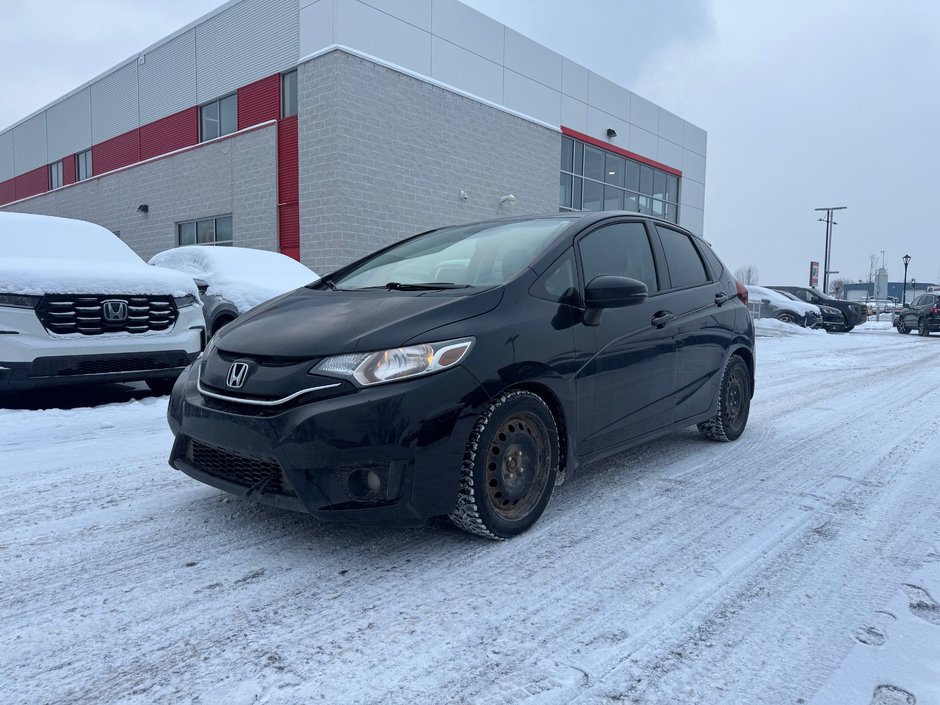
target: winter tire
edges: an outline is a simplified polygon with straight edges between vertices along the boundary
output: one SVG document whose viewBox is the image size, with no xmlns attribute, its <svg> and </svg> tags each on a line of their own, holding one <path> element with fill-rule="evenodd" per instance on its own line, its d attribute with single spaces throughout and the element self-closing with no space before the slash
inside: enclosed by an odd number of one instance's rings
<svg viewBox="0 0 940 705">
<path fill-rule="evenodd" d="M 911 331 L 906 325 L 903 319 L 899 317 L 897 321 L 896 326 L 897 331 L 901 334 L 909 334 Z"/>
<path fill-rule="evenodd" d="M 924 319 L 919 319 L 917 324 L 917 328 L 918 334 L 922 337 L 930 336 L 930 332 Z"/>
<path fill-rule="evenodd" d="M 551 410 L 539 396 L 526 390 L 511 390 L 496 397 L 477 420 L 464 455 L 456 506 L 450 517 L 453 523 L 463 530 L 493 539 L 511 538 L 530 528 L 539 518 L 549 502 L 560 462 L 560 444 L 557 424 Z"/>
<path fill-rule="evenodd" d="M 718 441 L 734 441 L 743 433 L 747 423 L 751 396 L 751 378 L 747 365 L 740 356 L 732 355 L 726 363 L 722 376 L 718 398 L 718 412 L 714 417 L 698 425 L 698 430 L 707 438 Z"/>
<path fill-rule="evenodd" d="M 783 323 L 790 324 L 796 324 L 797 322 L 795 318 L 791 314 L 787 313 L 782 313 L 777 316 L 778 320 Z"/>
</svg>

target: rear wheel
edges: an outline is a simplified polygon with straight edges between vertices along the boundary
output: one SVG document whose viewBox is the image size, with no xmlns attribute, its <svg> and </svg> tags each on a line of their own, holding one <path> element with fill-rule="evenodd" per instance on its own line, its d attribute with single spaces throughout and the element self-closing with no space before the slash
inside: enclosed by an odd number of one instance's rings
<svg viewBox="0 0 940 705">
<path fill-rule="evenodd" d="M 930 332 L 925 320 L 922 318 L 918 320 L 917 326 L 918 334 L 923 337 L 929 336 Z"/>
<path fill-rule="evenodd" d="M 464 530 L 492 539 L 506 539 L 522 533 L 536 522 L 549 502 L 560 462 L 560 447 L 557 424 L 551 411 L 541 398 L 527 390 L 513 390 L 499 395 L 481 415 L 476 424 L 465 452 L 456 506 L 450 517 L 454 524 Z"/>
<path fill-rule="evenodd" d="M 707 438 L 718 441 L 731 441 L 737 439 L 743 432 L 747 424 L 751 394 L 751 378 L 746 362 L 739 356 L 733 355 L 726 364 L 723 372 L 718 399 L 718 412 L 712 419 L 698 424 L 698 430 Z"/>
</svg>

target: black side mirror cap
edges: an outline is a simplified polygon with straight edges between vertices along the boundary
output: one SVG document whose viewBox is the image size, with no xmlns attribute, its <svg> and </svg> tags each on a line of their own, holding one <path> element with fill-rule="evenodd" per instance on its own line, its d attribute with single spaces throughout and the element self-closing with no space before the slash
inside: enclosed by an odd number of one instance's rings
<svg viewBox="0 0 940 705">
<path fill-rule="evenodd" d="M 590 309 L 618 308 L 643 303 L 648 297 L 648 290 L 646 284 L 638 280 L 626 277 L 610 275 L 603 275 L 595 278 L 589 282 L 585 288 L 585 306 Z"/>
</svg>

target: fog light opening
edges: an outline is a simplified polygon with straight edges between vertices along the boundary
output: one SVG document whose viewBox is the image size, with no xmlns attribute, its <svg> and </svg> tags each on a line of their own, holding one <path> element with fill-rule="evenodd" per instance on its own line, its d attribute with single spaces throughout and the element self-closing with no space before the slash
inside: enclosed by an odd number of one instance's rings
<svg viewBox="0 0 940 705">
<path fill-rule="evenodd" d="M 373 501 L 384 498 L 385 490 L 385 484 L 382 477 L 373 469 L 358 469 L 349 473 L 346 479 L 346 488 L 348 496 L 355 501 Z"/>
</svg>

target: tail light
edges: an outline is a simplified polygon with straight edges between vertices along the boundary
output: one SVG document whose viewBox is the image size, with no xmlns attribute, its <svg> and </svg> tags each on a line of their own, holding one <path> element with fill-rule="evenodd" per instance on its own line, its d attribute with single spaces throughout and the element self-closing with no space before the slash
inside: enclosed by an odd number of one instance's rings
<svg viewBox="0 0 940 705">
<path fill-rule="evenodd" d="M 746 306 L 748 302 L 748 290 L 741 282 L 736 280 L 735 282 L 736 286 L 736 291 L 738 296 Z"/>
<path fill-rule="evenodd" d="M 930 315 L 937 315 L 938 311 L 937 307 L 935 306 L 933 307 L 932 307 L 930 311 Z"/>
</svg>

